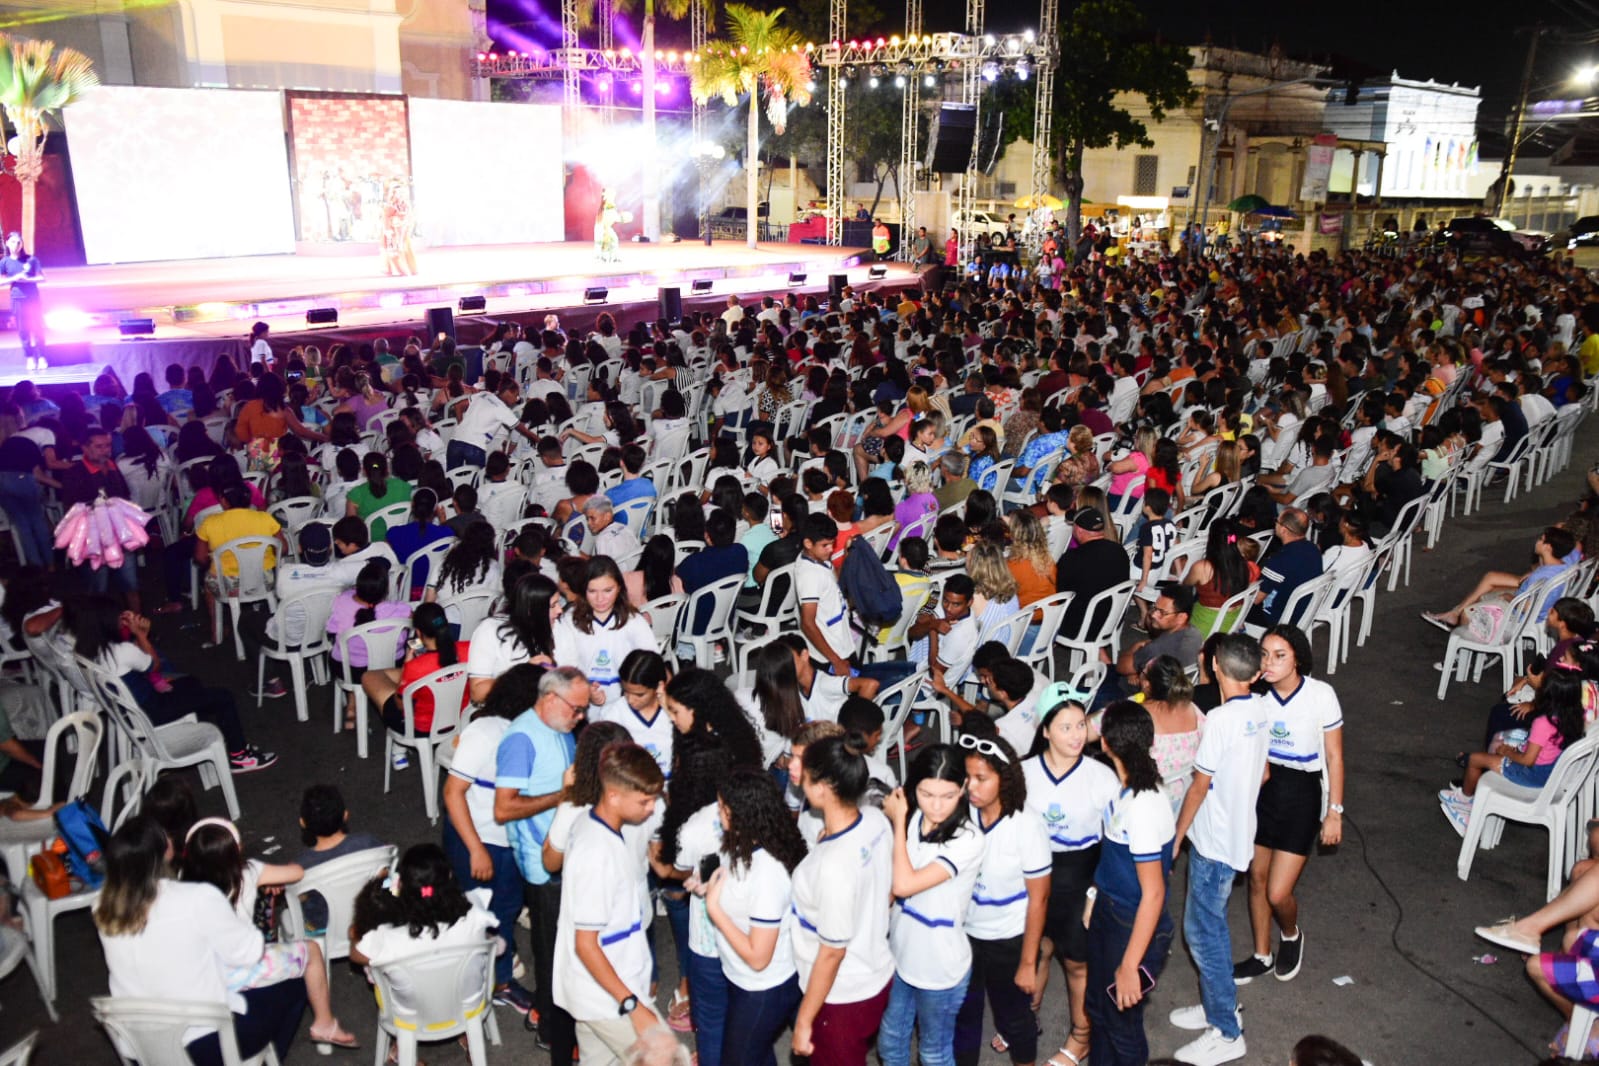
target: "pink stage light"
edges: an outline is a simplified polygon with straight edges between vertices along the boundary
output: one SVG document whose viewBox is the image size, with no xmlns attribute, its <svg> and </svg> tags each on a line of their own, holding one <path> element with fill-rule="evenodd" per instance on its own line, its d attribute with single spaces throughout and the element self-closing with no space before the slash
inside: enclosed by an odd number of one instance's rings
<svg viewBox="0 0 1599 1066">
<path fill-rule="evenodd" d="M 379 306 L 386 310 L 393 310 L 404 306 L 405 302 L 405 294 L 398 292 L 387 292 L 380 295 L 378 301 Z"/>
<path fill-rule="evenodd" d="M 632 91 L 634 95 L 641 95 L 642 91 L 642 82 L 632 82 L 631 85 Z"/>
<path fill-rule="evenodd" d="M 610 78 L 602 78 L 597 81 L 597 88 L 602 92 L 609 92 L 611 85 Z"/>
<path fill-rule="evenodd" d="M 44 317 L 47 330 L 52 333 L 65 334 L 77 334 L 87 331 L 93 324 L 93 317 L 85 311 L 69 307 L 57 307 L 46 312 Z"/>
</svg>

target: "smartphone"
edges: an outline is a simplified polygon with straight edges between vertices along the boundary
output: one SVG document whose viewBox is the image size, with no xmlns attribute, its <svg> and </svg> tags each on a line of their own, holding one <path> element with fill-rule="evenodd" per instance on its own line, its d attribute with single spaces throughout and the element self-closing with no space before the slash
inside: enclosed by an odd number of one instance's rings
<svg viewBox="0 0 1599 1066">
<path fill-rule="evenodd" d="M 698 878 L 701 884 L 707 884 L 716 870 L 720 867 L 720 853 L 713 852 L 704 856 L 699 863 Z"/>
<path fill-rule="evenodd" d="M 768 517 L 771 528 L 780 538 L 783 534 L 784 528 L 784 515 L 780 507 L 776 506 L 775 503 L 769 508 L 769 513 Z"/>
<path fill-rule="evenodd" d="M 1138 969 L 1140 980 L 1140 991 L 1141 997 L 1147 997 L 1156 985 L 1156 980 L 1144 966 L 1140 965 Z M 1107 996 L 1115 1003 L 1116 999 L 1116 986 L 1114 982 L 1106 988 Z"/>
</svg>

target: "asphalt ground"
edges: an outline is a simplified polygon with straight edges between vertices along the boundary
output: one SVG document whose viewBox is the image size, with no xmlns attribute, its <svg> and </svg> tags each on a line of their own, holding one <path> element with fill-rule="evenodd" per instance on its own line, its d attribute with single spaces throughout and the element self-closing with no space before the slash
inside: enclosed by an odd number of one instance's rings
<svg viewBox="0 0 1599 1066">
<path fill-rule="evenodd" d="M 1439 810 L 1436 794 L 1455 775 L 1454 755 L 1479 744 L 1484 714 L 1497 695 L 1498 670 L 1490 667 L 1483 683 L 1451 684 L 1447 701 L 1434 698 L 1445 637 L 1416 615 L 1453 604 L 1485 569 L 1525 570 L 1537 530 L 1567 514 L 1583 490 L 1582 475 L 1598 450 L 1581 439 L 1570 469 L 1507 506 L 1491 488 L 1482 512 L 1448 519 L 1436 551 L 1415 551 L 1411 585 L 1380 594 L 1372 636 L 1330 679 L 1343 703 L 1348 771 L 1344 844 L 1311 860 L 1298 890 L 1306 946 L 1303 970 L 1290 984 L 1266 978 L 1240 990 L 1250 1063 L 1286 1063 L 1295 1041 L 1317 1031 L 1345 1043 L 1374 1065 L 1538 1062 L 1561 1020 L 1524 979 L 1521 960 L 1472 936 L 1472 928 L 1541 904 L 1548 838 L 1536 827 L 1508 825 L 1499 848 L 1478 854 L 1468 883 L 1456 879 L 1460 841 Z M 158 641 L 175 668 L 235 691 L 251 739 L 281 756 L 268 771 L 236 778 L 247 852 L 269 860 L 290 860 L 299 848 L 297 813 L 301 789 L 314 782 L 338 783 L 352 813 L 352 826 L 403 846 L 439 837 L 423 813 L 416 768 L 397 772 L 389 794 L 382 793 L 381 736 L 374 732 L 369 759 L 358 760 L 352 735 L 336 733 L 329 689 L 312 689 L 310 722 L 296 722 L 291 699 L 268 701 L 260 710 L 246 693 L 254 684 L 255 667 L 234 661 L 228 649 L 203 653 L 192 617 L 158 619 Z M 113 1064 L 116 1056 L 88 1011 L 88 998 L 107 991 L 103 958 L 87 911 L 76 911 L 56 921 L 61 1022 L 50 1024 L 25 964 L 0 983 L 0 1048 L 39 1029 L 35 1063 Z M 1189 1038 L 1165 1020 L 1170 1009 L 1198 1001 L 1197 975 L 1179 936 L 1165 974 L 1151 997 L 1147 1026 L 1154 1056 L 1168 1055 Z M 340 964 L 333 975 L 334 1007 L 344 1025 L 362 1039 L 363 1051 L 334 1053 L 334 1062 L 368 1062 L 376 1028 L 372 993 L 351 968 Z M 505 1045 L 489 1049 L 490 1062 L 544 1062 L 546 1058 L 509 1008 L 497 1008 Z M 1055 973 L 1043 1004 L 1040 1063 L 1068 1030 L 1063 980 Z M 1243 881 L 1238 882 L 1230 908 L 1235 959 L 1245 957 L 1250 939 Z M 1167 909 L 1180 928 L 1187 862 L 1178 860 Z M 451 1042 L 423 1049 L 430 1066 L 468 1061 L 464 1051 Z M 200 793 L 202 814 L 225 814 L 220 792 Z M 661 951 L 662 990 L 673 987 L 675 964 L 670 949 Z M 309 1061 L 316 1053 L 302 1041 L 290 1058 Z M 997 1066 L 1009 1057 L 985 1049 L 982 1063 Z M 663 920 L 656 923 L 657 945 L 670 945 Z"/>
</svg>

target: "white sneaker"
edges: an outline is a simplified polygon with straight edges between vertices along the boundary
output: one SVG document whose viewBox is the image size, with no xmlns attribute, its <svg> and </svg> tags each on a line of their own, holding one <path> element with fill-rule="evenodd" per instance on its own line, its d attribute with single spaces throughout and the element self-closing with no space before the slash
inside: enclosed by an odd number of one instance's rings
<svg viewBox="0 0 1599 1066">
<path fill-rule="evenodd" d="M 1244 1058 L 1247 1051 L 1243 1034 L 1231 1040 L 1226 1039 L 1217 1028 L 1208 1028 L 1203 1034 L 1174 1053 L 1175 1060 L 1195 1066 L 1216 1066 Z"/>
<path fill-rule="evenodd" d="M 1209 1028 L 1203 1005 L 1199 1004 L 1175 1009 L 1169 1013 L 1169 1021 L 1176 1028 L 1193 1031 L 1203 1030 Z"/>
</svg>

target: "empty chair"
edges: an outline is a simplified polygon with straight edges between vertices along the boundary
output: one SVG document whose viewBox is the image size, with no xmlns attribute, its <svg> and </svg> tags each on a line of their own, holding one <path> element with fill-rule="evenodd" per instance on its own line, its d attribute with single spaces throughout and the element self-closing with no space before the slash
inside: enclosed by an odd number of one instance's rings
<svg viewBox="0 0 1599 1066">
<path fill-rule="evenodd" d="M 690 647 L 696 665 L 706 669 L 712 668 L 714 661 L 713 647 L 716 640 L 726 640 L 731 648 L 734 636 L 732 621 L 735 600 L 745 581 L 745 575 L 741 572 L 718 580 L 697 590 L 689 596 L 680 614 L 677 629 L 677 641 Z"/>
<path fill-rule="evenodd" d="M 1072 633 L 1060 632 L 1055 639 L 1056 643 L 1067 649 L 1067 669 L 1074 669 L 1080 661 L 1096 662 L 1101 649 L 1110 650 L 1132 597 L 1135 582 L 1129 580 L 1104 590 L 1094 596 L 1085 607 L 1078 630 Z"/>
<path fill-rule="evenodd" d="M 335 669 L 333 695 L 334 733 L 340 733 L 344 727 L 345 695 L 353 695 L 358 757 L 367 758 L 367 714 L 368 700 L 359 680 L 353 675 L 350 661 L 352 645 L 359 643 L 365 648 L 368 669 L 393 669 L 400 665 L 409 631 L 409 619 L 389 618 L 358 625 L 339 633 L 334 642 L 334 658 Z"/>
</svg>

